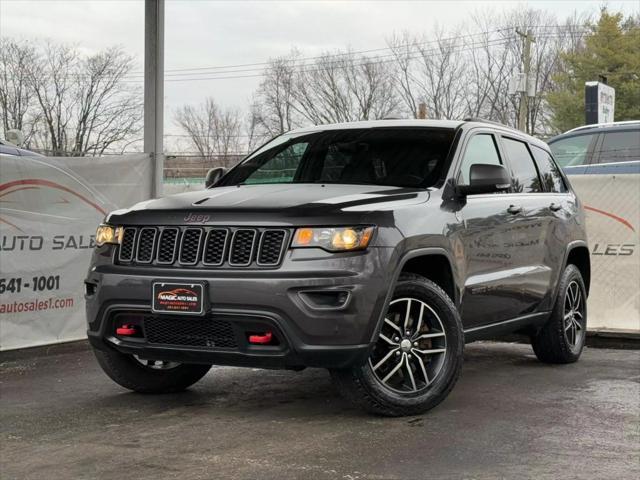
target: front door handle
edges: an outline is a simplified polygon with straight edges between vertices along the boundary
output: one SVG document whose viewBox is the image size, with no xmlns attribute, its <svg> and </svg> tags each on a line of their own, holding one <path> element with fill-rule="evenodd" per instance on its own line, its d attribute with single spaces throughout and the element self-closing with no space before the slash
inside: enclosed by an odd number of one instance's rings
<svg viewBox="0 0 640 480">
<path fill-rule="evenodd" d="M 508 209 L 506 210 L 511 214 L 517 214 L 521 212 L 522 210 L 522 206 L 520 205 L 510 205 Z"/>
<path fill-rule="evenodd" d="M 556 212 L 562 209 L 563 208 L 561 204 L 553 203 L 551 203 L 549 207 L 550 210 L 554 212 Z"/>
</svg>

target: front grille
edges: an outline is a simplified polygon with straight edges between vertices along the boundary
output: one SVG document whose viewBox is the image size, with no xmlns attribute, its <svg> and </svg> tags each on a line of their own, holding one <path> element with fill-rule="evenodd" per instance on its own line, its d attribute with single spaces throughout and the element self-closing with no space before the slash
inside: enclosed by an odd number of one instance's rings
<svg viewBox="0 0 640 480">
<path fill-rule="evenodd" d="M 225 320 L 206 318 L 185 317 L 177 318 L 157 317 L 149 316 L 144 318 L 144 331 L 147 341 L 154 344 L 216 348 L 226 348 L 233 349 L 238 347 L 237 341 L 231 323 Z"/>
<path fill-rule="evenodd" d="M 218 266 L 223 264 L 225 258 L 228 232 L 226 229 L 211 229 L 208 233 L 205 242 L 203 261 L 206 265 L 213 266 Z"/>
<path fill-rule="evenodd" d="M 254 252 L 256 236 L 256 231 L 251 229 L 240 229 L 235 232 L 232 240 L 231 251 L 229 261 L 230 264 L 236 266 L 248 266 L 252 261 Z"/>
<path fill-rule="evenodd" d="M 125 227 L 122 241 L 116 259 L 117 263 L 125 265 L 155 265 L 165 267 L 197 268 L 232 267 L 277 267 L 281 262 L 285 251 L 288 245 L 289 233 L 288 229 L 260 228 L 205 227 L 148 227 Z"/>
<path fill-rule="evenodd" d="M 176 257 L 179 229 L 177 228 L 165 228 L 160 235 L 159 245 L 157 255 L 157 263 L 162 264 L 171 264 L 175 261 Z"/>
<path fill-rule="evenodd" d="M 286 236 L 286 231 L 282 230 L 271 230 L 264 232 L 261 238 L 257 261 L 258 265 L 274 265 L 279 263 L 282 253 L 281 245 L 282 245 Z"/>
<path fill-rule="evenodd" d="M 136 233 L 136 229 L 132 227 L 124 229 L 122 241 L 119 251 L 119 260 L 122 262 L 129 262 L 133 260 L 133 255 L 135 247 Z"/>
<path fill-rule="evenodd" d="M 155 241 L 157 232 L 155 228 L 151 227 L 147 228 L 142 228 L 139 233 L 139 238 L 137 246 L 137 250 L 136 261 L 142 263 L 150 263 L 154 255 Z"/>
<path fill-rule="evenodd" d="M 197 263 L 199 258 L 201 241 L 202 239 L 202 229 L 198 228 L 187 228 L 183 234 L 182 241 L 180 246 L 179 263 L 185 265 L 193 265 Z"/>
</svg>

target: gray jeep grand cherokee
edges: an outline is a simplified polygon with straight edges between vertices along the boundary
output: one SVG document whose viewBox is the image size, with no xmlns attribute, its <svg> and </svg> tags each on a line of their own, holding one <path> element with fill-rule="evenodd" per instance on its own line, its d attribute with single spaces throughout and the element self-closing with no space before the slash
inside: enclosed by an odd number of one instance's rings
<svg viewBox="0 0 640 480">
<path fill-rule="evenodd" d="M 88 335 L 101 367 L 118 384 L 139 392 L 158 393 L 184 390 L 204 376 L 213 364 L 295 369 L 327 367 L 341 394 L 369 411 L 386 415 L 409 415 L 426 411 L 443 400 L 455 384 L 461 368 L 464 343 L 514 331 L 529 334 L 537 358 L 548 363 L 576 362 L 585 342 L 590 266 L 581 204 L 544 143 L 507 127 L 477 120 L 453 121 L 393 120 L 330 125 L 298 130 L 276 137 L 225 174 L 213 173 L 208 189 L 149 201 L 109 214 L 97 232 L 96 247 L 86 282 Z"/>
</svg>

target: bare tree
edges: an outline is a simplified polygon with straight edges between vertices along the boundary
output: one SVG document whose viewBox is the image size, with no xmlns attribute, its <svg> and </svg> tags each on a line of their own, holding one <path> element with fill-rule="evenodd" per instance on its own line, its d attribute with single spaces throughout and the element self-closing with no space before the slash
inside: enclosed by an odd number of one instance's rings
<svg viewBox="0 0 640 480">
<path fill-rule="evenodd" d="M 252 107 L 252 119 L 255 123 L 256 128 L 262 132 L 262 136 L 272 137 L 290 130 L 300 125 L 300 122 L 293 107 L 294 99 L 295 65 L 298 54 L 295 50 L 289 56 L 272 59 L 265 70 L 263 79 L 256 93 Z"/>
<path fill-rule="evenodd" d="M 209 160 L 217 159 L 224 163 L 226 158 L 236 157 L 240 153 L 246 151 L 246 147 L 243 141 L 243 121 L 239 111 L 232 109 L 225 110 L 220 108 L 212 98 L 208 98 L 202 105 L 195 107 L 188 104 L 176 110 L 175 121 L 182 129 L 186 133 L 188 141 L 201 156 Z"/>
<path fill-rule="evenodd" d="M 317 124 L 383 118 L 396 111 L 401 103 L 394 87 L 395 80 L 388 61 L 381 61 L 377 58 L 356 55 L 348 51 L 322 55 L 312 62 L 300 63 L 298 54 L 295 50 L 289 57 L 272 59 L 265 71 L 265 77 L 254 97 L 251 120 L 259 134 L 254 138 L 263 138 L 270 137 L 307 124 Z"/>
<path fill-rule="evenodd" d="M 458 118 L 466 113 L 467 107 L 468 90 L 464 52 L 464 43 L 460 41 L 462 37 L 459 31 L 447 34 L 439 28 L 432 39 L 422 35 L 412 35 L 407 32 L 391 37 L 387 43 L 394 56 L 396 76 L 398 80 L 397 87 L 406 109 L 415 117 L 419 103 L 425 103 L 429 117 L 438 119 L 447 118 Z"/>
<path fill-rule="evenodd" d="M 552 77 L 559 67 L 560 53 L 576 43 L 585 19 L 575 16 L 559 27 L 557 18 L 545 11 L 527 9 L 511 11 L 501 15 L 487 10 L 473 16 L 471 27 L 461 26 L 458 30 L 446 32 L 438 30 L 430 37 L 405 33 L 391 37 L 387 43 L 394 56 L 396 87 L 406 109 L 415 115 L 419 103 L 426 103 L 429 118 L 462 118 L 467 116 L 480 117 L 515 126 L 520 96 L 509 96 L 509 83 L 511 78 L 522 70 L 522 42 L 516 34 L 516 29 L 523 31 L 532 30 L 537 39 L 532 48 L 531 83 L 536 95 L 527 102 L 528 133 L 546 133 L 548 129 L 548 107 L 544 96 L 554 88 Z M 481 33 L 464 34 L 470 29 Z"/>
<path fill-rule="evenodd" d="M 376 119 L 383 118 L 397 111 L 400 101 L 394 88 L 395 80 L 389 63 L 378 58 L 359 55 L 347 51 L 322 55 L 311 65 L 299 68 L 295 71 L 294 100 L 294 108 L 303 118 L 314 124 Z"/>
<path fill-rule="evenodd" d="M 139 88 L 125 81 L 135 65 L 133 59 L 118 48 L 111 48 L 88 57 L 81 55 L 75 47 L 48 42 L 42 45 L 37 45 L 5 39 L 0 57 L 2 68 L 0 75 L 0 102 L 4 129 L 18 128 L 25 132 L 28 146 L 56 155 L 98 155 L 139 132 L 142 113 L 142 94 Z"/>
<path fill-rule="evenodd" d="M 131 71 L 133 59 L 117 48 L 110 48 L 103 52 L 80 61 L 80 70 L 84 73 L 75 79 L 74 87 L 77 103 L 74 113 L 73 137 L 71 150 L 74 155 L 101 154 L 111 145 L 120 142 L 139 131 L 139 123 L 141 116 L 141 92 L 121 80 Z"/>
<path fill-rule="evenodd" d="M 37 54 L 33 45 L 28 43 L 20 43 L 8 38 L 1 38 L 0 45 L 0 118 L 4 132 L 14 129 L 21 130 L 25 136 L 24 141 L 28 142 L 33 132 L 33 127 L 38 117 L 34 109 L 34 93 L 28 84 L 28 74 L 35 62 Z"/>
</svg>

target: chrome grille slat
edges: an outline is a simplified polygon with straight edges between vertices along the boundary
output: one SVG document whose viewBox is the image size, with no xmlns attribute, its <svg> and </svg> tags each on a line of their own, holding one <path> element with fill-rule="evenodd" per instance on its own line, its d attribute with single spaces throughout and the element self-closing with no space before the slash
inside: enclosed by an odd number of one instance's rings
<svg viewBox="0 0 640 480">
<path fill-rule="evenodd" d="M 125 265 L 154 266 L 168 268 L 231 268 L 245 267 L 276 268 L 281 263 L 292 232 L 287 228 L 203 226 L 146 226 L 134 227 L 124 227 L 122 242 L 114 259 L 117 263 Z"/>
</svg>

